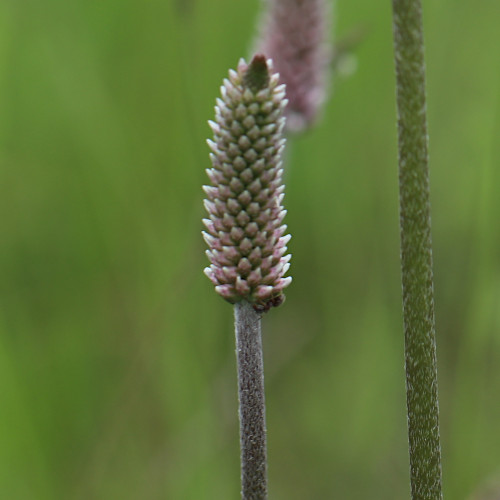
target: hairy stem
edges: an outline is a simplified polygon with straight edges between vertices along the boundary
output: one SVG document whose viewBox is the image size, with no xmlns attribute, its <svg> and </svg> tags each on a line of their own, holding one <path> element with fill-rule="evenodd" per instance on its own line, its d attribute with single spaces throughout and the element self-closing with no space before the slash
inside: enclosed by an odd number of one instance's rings
<svg viewBox="0 0 500 500">
<path fill-rule="evenodd" d="M 235 304 L 235 324 L 239 403 L 241 466 L 242 500 L 267 500 L 267 464 L 265 410 L 264 381 L 260 314 L 256 312 L 251 304 L 246 301 L 242 301 Z"/>
<path fill-rule="evenodd" d="M 393 0 L 393 22 L 396 76 L 398 120 L 401 250 L 406 379 L 411 486 L 412 500 L 438 500 L 442 498 L 441 483 L 441 461 L 434 309 L 428 162 L 425 90 L 425 72 L 421 1 L 417 0 Z"/>
</svg>

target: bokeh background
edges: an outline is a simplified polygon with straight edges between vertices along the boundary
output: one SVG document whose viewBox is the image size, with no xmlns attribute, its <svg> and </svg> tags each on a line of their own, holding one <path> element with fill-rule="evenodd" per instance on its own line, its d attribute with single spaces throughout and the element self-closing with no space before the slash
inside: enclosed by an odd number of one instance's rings
<svg viewBox="0 0 500 500">
<path fill-rule="evenodd" d="M 0 3 L 0 497 L 8 500 L 171 499 L 236 499 L 239 495 L 239 453 L 232 307 L 217 296 L 202 271 L 207 262 L 201 237 L 202 189 L 209 161 L 205 139 L 221 79 L 250 48 L 259 1 L 202 0 L 5 0 Z M 363 34 L 343 67 L 352 71 L 335 79 L 331 98 L 316 129 L 289 142 L 286 198 L 294 280 L 284 305 L 264 317 L 270 492 L 275 500 L 334 499 L 403 499 L 409 497 L 400 280 L 394 76 L 390 2 L 337 0 L 334 31 L 338 40 L 357 32 Z M 437 331 L 445 497 L 463 500 L 500 473 L 500 64 L 500 6 L 496 0 L 424 2 L 427 64 Z"/>
</svg>

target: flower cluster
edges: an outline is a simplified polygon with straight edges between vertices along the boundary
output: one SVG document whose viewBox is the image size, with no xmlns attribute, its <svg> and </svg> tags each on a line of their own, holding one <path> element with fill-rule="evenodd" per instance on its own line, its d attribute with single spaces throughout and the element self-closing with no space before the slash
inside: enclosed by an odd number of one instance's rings
<svg viewBox="0 0 500 500">
<path fill-rule="evenodd" d="M 213 283 L 217 292 L 232 304 L 244 299 L 253 304 L 256 310 L 264 311 L 283 302 L 283 290 L 291 281 L 291 277 L 284 277 L 289 268 L 290 255 L 286 253 L 290 235 L 285 236 L 286 226 L 282 223 L 286 212 L 282 205 L 284 186 L 282 182 L 282 167 L 281 157 L 285 142 L 282 134 L 285 123 L 283 113 L 286 103 L 284 85 L 279 85 L 279 75 L 272 72 L 272 62 L 261 55 L 256 55 L 249 65 L 241 59 L 236 71 L 231 70 L 221 86 L 221 99 L 217 99 L 215 122 L 209 122 L 214 134 L 214 141 L 208 140 L 212 168 L 206 170 L 212 185 L 204 187 L 207 198 L 204 205 L 210 217 L 203 221 L 207 229 L 203 236 L 209 248 L 207 252 L 211 265 L 205 269 L 205 273 Z"/>
<path fill-rule="evenodd" d="M 262 22 L 260 37 L 257 43 L 257 49 L 273 60 L 276 70 L 280 75 L 281 82 L 286 84 L 288 104 L 285 112 L 287 119 L 287 130 L 291 132 L 301 132 L 313 123 L 326 96 L 328 69 L 332 59 L 331 48 L 328 43 L 328 37 L 330 12 L 325 0 L 267 0 L 267 5 Z"/>
</svg>

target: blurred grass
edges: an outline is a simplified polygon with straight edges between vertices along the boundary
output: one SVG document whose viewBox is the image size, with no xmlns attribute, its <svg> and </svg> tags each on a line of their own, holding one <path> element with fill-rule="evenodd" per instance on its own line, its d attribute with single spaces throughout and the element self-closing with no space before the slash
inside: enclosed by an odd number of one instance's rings
<svg viewBox="0 0 500 500">
<path fill-rule="evenodd" d="M 208 159 L 205 141 L 220 81 L 241 56 L 246 56 L 259 3 L 108 0 L 41 3 L 9 0 L 0 3 L 0 360 L 0 496 L 11 499 L 237 499 L 239 474 L 232 308 L 217 297 L 201 271 L 206 264 L 201 237 L 202 191 Z M 271 496 L 276 499 L 343 498 L 399 499 L 409 497 L 400 287 L 395 113 L 390 4 L 338 1 L 336 31 L 341 36 L 357 26 L 367 26 L 367 36 L 356 51 L 358 71 L 348 79 L 337 81 L 320 127 L 290 144 L 287 195 L 294 281 L 284 305 L 264 318 Z M 425 2 L 434 251 L 445 497 L 464 499 L 482 482 L 500 472 L 500 332 L 500 196 L 499 41 L 500 6 L 492 0 Z"/>
</svg>

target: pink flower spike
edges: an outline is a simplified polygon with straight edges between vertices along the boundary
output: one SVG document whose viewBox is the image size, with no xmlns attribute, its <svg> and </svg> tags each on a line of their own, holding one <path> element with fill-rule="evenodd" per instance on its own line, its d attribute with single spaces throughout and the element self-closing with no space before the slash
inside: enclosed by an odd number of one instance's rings
<svg viewBox="0 0 500 500">
<path fill-rule="evenodd" d="M 211 151 L 210 157 L 213 168 L 207 171 L 211 185 L 204 187 L 206 195 L 205 208 L 209 215 L 204 221 L 208 231 L 203 235 L 209 248 L 207 254 L 212 265 L 204 271 L 215 285 L 216 292 L 231 303 L 245 300 L 251 303 L 257 311 L 262 312 L 283 302 L 283 290 L 289 281 L 283 280 L 288 267 L 289 257 L 284 256 L 288 237 L 283 236 L 285 227 L 282 223 L 284 215 L 281 158 L 284 142 L 282 134 L 285 121 L 283 111 L 285 103 L 283 87 L 272 69 L 272 62 L 261 55 L 256 55 L 249 65 L 241 59 L 236 72 L 231 70 L 221 89 L 222 99 L 217 100 L 215 119 L 210 125 L 214 135 L 213 140 L 207 141 Z"/>
<path fill-rule="evenodd" d="M 273 60 L 280 82 L 286 84 L 286 96 L 289 101 L 285 112 L 287 118 L 286 127 L 290 133 L 300 132 L 310 127 L 316 119 L 319 111 L 325 100 L 328 83 L 328 71 L 332 58 L 332 51 L 329 41 L 328 32 L 330 28 L 330 10 L 326 0 L 267 0 L 256 50 L 265 54 Z"/>
</svg>

